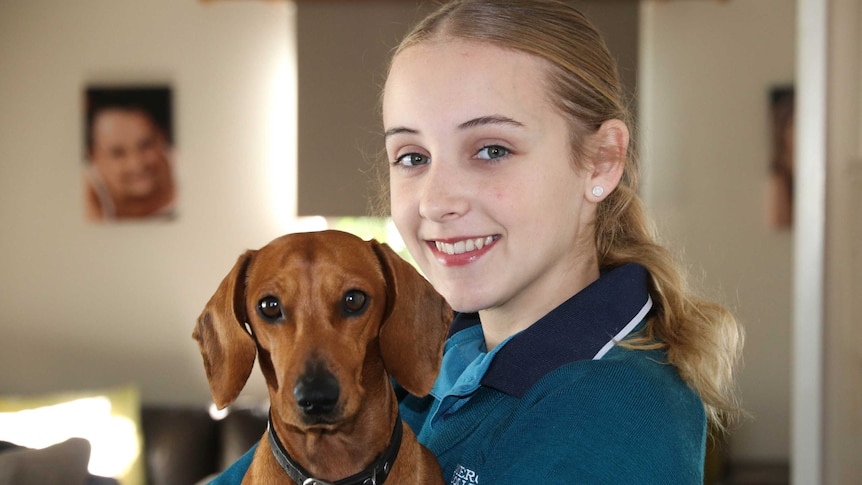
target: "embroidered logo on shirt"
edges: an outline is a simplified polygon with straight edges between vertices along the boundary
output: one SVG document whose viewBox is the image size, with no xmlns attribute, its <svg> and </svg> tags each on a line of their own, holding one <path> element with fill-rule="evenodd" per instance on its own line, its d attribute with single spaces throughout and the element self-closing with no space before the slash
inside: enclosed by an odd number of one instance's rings
<svg viewBox="0 0 862 485">
<path fill-rule="evenodd" d="M 479 478 L 477 473 L 459 464 L 455 469 L 449 485 L 468 485 L 472 484 L 475 485 L 479 484 Z"/>
</svg>

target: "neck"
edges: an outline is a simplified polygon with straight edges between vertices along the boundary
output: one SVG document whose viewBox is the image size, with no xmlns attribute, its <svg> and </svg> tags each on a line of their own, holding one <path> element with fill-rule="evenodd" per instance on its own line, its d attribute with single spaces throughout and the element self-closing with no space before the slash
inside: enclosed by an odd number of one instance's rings
<svg viewBox="0 0 862 485">
<path fill-rule="evenodd" d="M 491 350 L 508 338 L 529 327 L 549 312 L 598 279 L 600 275 L 597 259 L 593 258 L 586 261 L 577 262 L 566 269 L 562 269 L 556 278 L 546 278 L 535 283 L 529 288 L 522 291 L 502 305 L 479 311 L 487 350 Z"/>
</svg>

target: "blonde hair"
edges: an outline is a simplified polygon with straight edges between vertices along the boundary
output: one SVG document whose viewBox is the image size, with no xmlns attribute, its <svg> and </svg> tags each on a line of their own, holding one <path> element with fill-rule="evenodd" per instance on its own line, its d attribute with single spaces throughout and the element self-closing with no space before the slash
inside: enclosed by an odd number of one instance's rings
<svg viewBox="0 0 862 485">
<path fill-rule="evenodd" d="M 657 242 L 652 224 L 638 195 L 638 165 L 634 147 L 631 141 L 621 183 L 598 206 L 595 224 L 595 242 L 600 268 L 608 269 L 632 262 L 642 264 L 650 272 L 650 291 L 654 304 L 644 331 L 622 343 L 630 349 L 664 349 L 669 362 L 677 368 L 681 376 L 701 397 L 709 420 L 715 429 L 722 429 L 739 411 L 735 393 L 735 373 L 741 354 L 744 334 L 732 314 L 718 304 L 700 298 L 693 293 L 677 263 L 668 250 Z M 579 11 L 564 3 L 552 0 L 455 0 L 445 4 L 413 28 L 396 49 L 393 58 L 408 47 L 437 38 L 450 38 L 482 42 L 535 55 L 548 63 L 549 99 L 570 121 L 571 144 L 575 163 L 583 157 L 584 141 L 606 121 L 619 118 L 633 129 L 615 63 L 598 31 Z"/>
</svg>

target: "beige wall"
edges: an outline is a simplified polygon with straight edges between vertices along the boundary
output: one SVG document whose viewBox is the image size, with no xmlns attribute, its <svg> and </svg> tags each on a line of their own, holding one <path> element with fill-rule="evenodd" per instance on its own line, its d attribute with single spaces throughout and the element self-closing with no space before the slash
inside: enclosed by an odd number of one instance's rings
<svg viewBox="0 0 862 485">
<path fill-rule="evenodd" d="M 688 264 L 697 282 L 734 311 L 748 332 L 740 383 L 743 405 L 753 415 L 731 434 L 730 453 L 735 460 L 787 461 L 789 453 L 790 348 L 792 271 L 792 233 L 773 230 L 766 224 L 765 191 L 769 156 L 768 91 L 774 85 L 793 83 L 795 65 L 795 3 L 784 0 L 761 0 L 754 2 L 670 2 L 648 1 L 642 4 L 641 110 L 645 195 L 666 239 Z"/>
<path fill-rule="evenodd" d="M 241 250 L 259 246 L 293 227 L 295 172 L 291 46 L 292 9 L 285 2 L 199 2 L 195 0 L 85 0 L 73 1 L 0 1 L 0 245 L 0 394 L 94 388 L 130 382 L 140 385 L 145 400 L 206 402 L 208 391 L 197 347 L 190 337 L 196 317 Z M 170 223 L 127 223 L 103 227 L 84 222 L 81 176 L 82 89 L 88 82 L 168 82 L 174 87 L 179 189 L 178 219 Z"/>
<path fill-rule="evenodd" d="M 825 113 L 826 141 L 825 294 L 823 357 L 825 398 L 823 402 L 824 424 L 824 446 L 822 452 L 825 484 L 859 483 L 859 459 L 862 454 L 862 307 L 862 176 L 862 32 L 862 3 L 856 0 L 829 0 L 826 24 L 828 44 L 826 71 L 827 108 Z"/>
</svg>

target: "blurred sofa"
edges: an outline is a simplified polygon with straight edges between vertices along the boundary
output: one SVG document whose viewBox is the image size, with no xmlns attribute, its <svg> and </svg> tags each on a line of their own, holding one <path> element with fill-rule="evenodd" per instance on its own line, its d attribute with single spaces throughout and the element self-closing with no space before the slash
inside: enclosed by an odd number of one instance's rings
<svg viewBox="0 0 862 485">
<path fill-rule="evenodd" d="M 215 420 L 205 407 L 187 407 L 164 405 L 145 405 L 140 408 L 140 435 L 143 441 L 140 458 L 144 474 L 126 478 L 122 483 L 158 485 L 188 485 L 205 484 L 246 452 L 255 443 L 259 441 L 267 426 L 267 410 L 263 408 L 248 408 L 232 409 L 223 417 Z M 31 448 L 0 440 L 0 485 L 120 485 L 120 480 L 90 474 L 88 469 L 92 448 L 88 439 L 74 437 L 45 447 Z"/>
<path fill-rule="evenodd" d="M 144 441 L 144 457 L 147 481 L 151 485 L 183 485 L 204 484 L 232 463 L 259 441 L 266 428 L 267 418 L 267 408 L 232 408 L 222 419 L 213 419 L 207 409 L 199 408 L 157 405 L 144 405 L 141 409 L 141 423 Z"/>
</svg>

